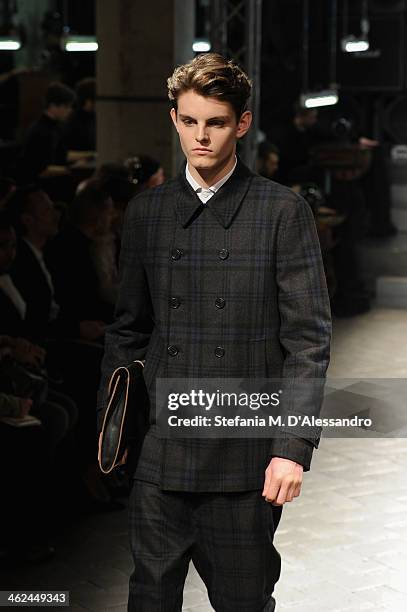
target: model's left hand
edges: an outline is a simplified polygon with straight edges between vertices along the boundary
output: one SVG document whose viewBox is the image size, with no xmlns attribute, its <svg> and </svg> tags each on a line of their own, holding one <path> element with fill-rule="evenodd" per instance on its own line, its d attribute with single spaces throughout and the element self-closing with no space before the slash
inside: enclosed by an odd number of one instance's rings
<svg viewBox="0 0 407 612">
<path fill-rule="evenodd" d="M 291 460 L 278 457 L 273 457 L 268 466 L 265 472 L 265 480 L 262 494 L 266 501 L 278 506 L 282 505 L 286 502 L 291 502 L 294 497 L 298 497 L 300 494 L 303 475 L 303 466 Z"/>
</svg>

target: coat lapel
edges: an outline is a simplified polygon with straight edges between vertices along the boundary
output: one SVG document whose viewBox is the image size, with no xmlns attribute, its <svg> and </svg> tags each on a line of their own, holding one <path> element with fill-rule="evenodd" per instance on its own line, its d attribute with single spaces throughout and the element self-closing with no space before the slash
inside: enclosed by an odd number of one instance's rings
<svg viewBox="0 0 407 612">
<path fill-rule="evenodd" d="M 226 229 L 230 226 L 236 214 L 239 209 L 248 190 L 252 179 L 254 175 L 239 159 L 235 170 L 232 175 L 216 194 L 211 197 L 204 206 L 185 177 L 185 163 L 177 178 L 180 186 L 179 195 L 177 201 L 177 214 L 182 226 L 186 227 L 195 220 L 206 206 L 210 209 L 217 221 Z"/>
</svg>

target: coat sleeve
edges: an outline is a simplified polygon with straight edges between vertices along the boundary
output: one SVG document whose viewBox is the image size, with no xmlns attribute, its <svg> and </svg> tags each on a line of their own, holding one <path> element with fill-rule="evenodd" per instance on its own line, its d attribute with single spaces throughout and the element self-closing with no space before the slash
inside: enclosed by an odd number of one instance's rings
<svg viewBox="0 0 407 612">
<path fill-rule="evenodd" d="M 330 305 L 320 247 L 313 214 L 308 204 L 299 196 L 292 194 L 283 211 L 284 216 L 277 239 L 276 274 L 280 320 L 280 341 L 284 351 L 283 378 L 293 382 L 293 396 L 283 409 L 283 417 L 294 408 L 295 414 L 319 417 L 323 398 L 323 388 L 330 355 L 331 325 Z M 303 465 L 305 471 L 309 470 L 314 447 L 317 448 L 320 440 L 320 430 L 305 429 L 302 437 L 296 432 L 284 429 L 272 441 L 271 455 L 287 458 Z"/>
<path fill-rule="evenodd" d="M 113 323 L 107 327 L 105 336 L 104 351 L 101 367 L 101 375 L 97 398 L 97 432 L 101 430 L 106 403 L 108 382 L 112 373 L 118 366 L 127 364 L 138 359 L 144 359 L 153 328 L 153 310 L 145 270 L 138 251 L 137 226 L 135 211 L 137 200 L 133 200 L 127 207 L 123 227 L 122 240 L 119 265 L 119 289 Z"/>
</svg>

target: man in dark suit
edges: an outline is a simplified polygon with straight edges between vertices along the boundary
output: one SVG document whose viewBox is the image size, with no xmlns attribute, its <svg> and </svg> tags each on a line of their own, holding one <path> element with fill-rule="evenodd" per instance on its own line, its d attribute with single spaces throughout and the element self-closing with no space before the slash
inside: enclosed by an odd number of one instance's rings
<svg viewBox="0 0 407 612">
<path fill-rule="evenodd" d="M 168 82 L 172 118 L 187 162 L 179 176 L 137 196 L 127 207 L 121 254 L 121 281 L 115 321 L 107 330 L 98 402 L 100 427 L 106 403 L 106 383 L 114 368 L 137 359 L 145 359 L 144 377 L 151 401 L 151 426 L 144 440 L 129 502 L 130 537 L 135 567 L 130 579 L 129 610 L 181 610 L 184 583 L 191 558 L 206 585 L 211 603 L 217 612 L 275 610 L 272 592 L 280 574 L 280 557 L 273 545 L 273 536 L 281 515 L 282 505 L 300 494 L 303 470 L 309 470 L 313 448 L 318 446 L 319 436 L 308 432 L 304 438 L 287 434 L 271 439 L 185 439 L 160 437 L 155 419 L 155 383 L 158 378 L 229 377 L 302 379 L 324 377 L 329 360 L 330 310 L 320 250 L 312 213 L 306 202 L 286 187 L 253 174 L 236 156 L 236 144 L 249 130 L 252 115 L 246 108 L 252 84 L 240 68 L 216 54 L 205 54 L 176 69 Z M 313 408 L 318 415 L 321 397 Z"/>
<path fill-rule="evenodd" d="M 57 235 L 59 215 L 47 194 L 36 185 L 19 188 L 13 195 L 8 204 L 8 209 L 12 217 L 19 236 L 17 247 L 17 254 L 10 271 L 11 276 L 14 282 L 26 303 L 26 312 L 25 321 L 29 337 L 40 342 L 54 335 L 57 318 L 59 311 L 59 306 L 56 302 L 53 282 L 49 271 L 44 259 L 44 250 L 49 240 Z"/>
</svg>

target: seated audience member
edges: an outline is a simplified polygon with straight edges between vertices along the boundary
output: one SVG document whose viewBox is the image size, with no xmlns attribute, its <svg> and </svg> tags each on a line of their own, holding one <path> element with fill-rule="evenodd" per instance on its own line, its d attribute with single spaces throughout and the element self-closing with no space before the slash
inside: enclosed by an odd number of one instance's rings
<svg viewBox="0 0 407 612">
<path fill-rule="evenodd" d="M 162 184 L 165 179 L 164 171 L 160 163 L 152 157 L 145 155 L 137 155 L 127 159 L 124 163 L 129 172 L 132 181 L 137 187 L 137 193 L 149 188 Z"/>
<path fill-rule="evenodd" d="M 68 150 L 77 151 L 96 151 L 96 119 L 95 108 L 96 82 L 96 78 L 85 78 L 78 82 L 76 86 L 76 106 L 74 111 L 66 124 L 66 139 Z"/>
<path fill-rule="evenodd" d="M 106 324 L 112 320 L 113 312 L 113 304 L 104 298 L 98 267 L 96 261 L 103 260 L 103 265 L 110 265 L 111 255 L 106 244 L 106 236 L 110 236 L 113 213 L 113 202 L 109 195 L 96 184 L 91 184 L 82 190 L 75 198 L 68 210 L 68 223 L 50 244 L 46 251 L 46 261 L 51 272 L 55 288 L 56 300 L 61 309 L 61 319 L 65 328 L 67 337 L 95 341 L 102 339 Z"/>
<path fill-rule="evenodd" d="M 63 393 L 52 388 L 48 389 L 45 399 L 31 410 L 32 414 L 40 419 L 43 424 L 50 454 L 54 459 L 58 456 L 58 461 L 53 461 L 53 465 L 58 466 L 65 464 L 64 474 L 68 477 L 70 472 L 74 472 L 72 457 L 73 449 L 72 432 L 76 427 L 76 436 L 79 447 L 79 461 L 83 475 L 83 483 L 87 490 L 90 502 L 99 504 L 98 509 L 122 509 L 121 505 L 112 501 L 97 471 L 95 462 L 96 413 L 91 407 L 96 397 L 102 348 L 95 352 L 94 347 L 80 346 L 79 350 L 69 350 L 69 346 L 64 346 L 62 351 L 58 346 L 53 348 L 51 359 L 60 363 L 64 381 Z M 2 316 L 0 318 L 0 333 L 15 337 L 8 338 L 3 336 L 0 343 L 3 347 L 7 347 L 11 356 L 19 363 L 32 369 L 42 369 L 47 355 L 43 348 L 36 346 L 24 339 L 25 331 L 25 315 L 27 308 L 25 301 L 14 284 L 9 274 L 16 252 L 16 236 L 8 214 L 3 211 L 0 215 L 0 308 Z M 78 416 L 77 404 L 81 413 L 77 427 Z M 72 401 L 70 395 L 76 399 L 77 405 Z M 61 355 L 66 360 L 61 362 Z"/>
<path fill-rule="evenodd" d="M 55 335 L 59 307 L 54 298 L 54 289 L 51 275 L 44 260 L 43 254 L 46 243 L 58 233 L 58 227 L 59 215 L 48 195 L 37 186 L 33 185 L 18 189 L 11 198 L 7 207 L 19 237 L 17 245 L 17 254 L 10 271 L 12 279 L 26 304 L 26 313 L 25 318 L 26 332 L 30 338 L 40 342 Z"/>
<path fill-rule="evenodd" d="M 164 172 L 159 162 L 149 156 L 141 155 L 128 158 L 123 164 L 117 163 L 107 163 L 100 166 L 90 178 L 79 185 L 77 191 L 78 193 L 91 184 L 99 184 L 112 198 L 114 205 L 114 214 L 111 228 L 116 240 L 116 264 L 118 265 L 120 246 L 121 234 L 125 211 L 130 200 L 136 195 L 145 189 L 160 185 L 165 179 Z"/>
<path fill-rule="evenodd" d="M 266 140 L 258 144 L 257 165 L 257 172 L 263 177 L 278 181 L 279 157 L 279 150 L 275 145 Z"/>
<path fill-rule="evenodd" d="M 54 390 L 47 386 L 46 373 L 43 369 L 45 357 L 45 353 L 41 348 L 31 344 L 22 338 L 14 338 L 0 335 L 0 345 L 9 349 L 9 359 L 2 358 L 0 370 L 0 390 L 9 393 L 13 392 L 18 385 L 23 385 L 22 392 L 31 385 L 35 389 L 38 396 L 30 413 L 39 418 L 43 425 L 47 440 L 47 447 L 50 459 L 55 460 L 59 451 L 59 447 L 66 437 L 75 427 L 78 416 L 76 404 L 66 395 Z"/>
<path fill-rule="evenodd" d="M 7 337 L 11 337 L 10 346 L 15 358 L 25 365 L 38 370 L 44 366 L 45 352 L 41 347 L 33 347 L 31 343 L 23 338 L 27 337 L 25 319 L 27 307 L 25 302 L 12 280 L 9 272 L 14 260 L 16 252 L 16 236 L 8 215 L 2 211 L 0 218 L 0 334 Z M 38 407 L 38 416 L 45 421 L 49 435 L 53 452 L 68 430 L 73 428 L 76 422 L 77 414 L 76 406 L 68 397 L 53 390 L 49 389 L 44 403 Z M 19 345 L 17 338 L 21 338 Z M 6 341 L 3 338 L 3 346 Z"/>
<path fill-rule="evenodd" d="M 137 186 L 133 181 L 129 170 L 124 164 L 112 163 L 105 163 L 97 169 L 92 178 L 89 182 L 97 181 L 105 191 L 107 191 L 112 199 L 114 204 L 114 216 L 112 222 L 112 231 L 115 237 L 116 249 L 116 267 L 118 265 L 120 249 L 122 228 L 125 211 L 129 202 L 137 192 Z"/>
<path fill-rule="evenodd" d="M 131 198 L 135 191 L 135 186 L 132 181 L 128 168 L 122 163 L 110 162 L 103 164 L 96 169 L 91 176 L 79 183 L 76 190 L 77 194 L 90 184 L 99 184 L 103 187 L 111 181 L 116 181 L 125 186 L 133 186 L 130 197 Z M 109 194 L 113 198 L 109 190 Z M 128 190 L 126 192 L 127 195 Z"/>
<path fill-rule="evenodd" d="M 67 152 L 64 129 L 63 125 L 71 113 L 75 97 L 74 92 L 64 84 L 58 82 L 54 82 L 49 85 L 46 94 L 45 109 L 41 117 L 29 128 L 22 145 L 21 172 L 21 182 L 30 182 L 40 177 L 61 175 L 66 174 Z"/>
</svg>

